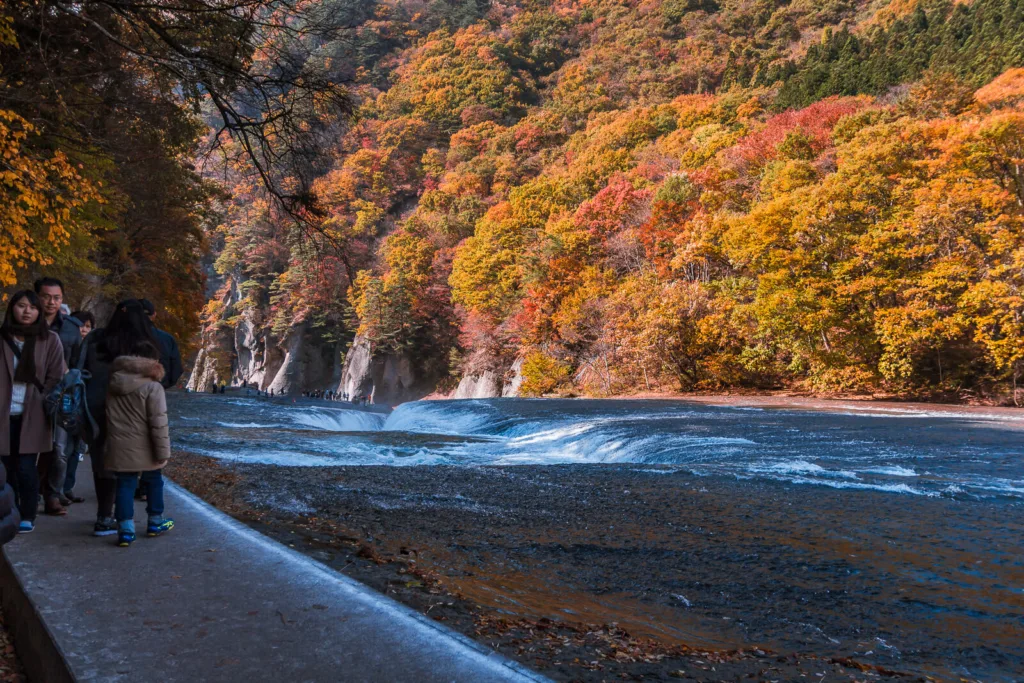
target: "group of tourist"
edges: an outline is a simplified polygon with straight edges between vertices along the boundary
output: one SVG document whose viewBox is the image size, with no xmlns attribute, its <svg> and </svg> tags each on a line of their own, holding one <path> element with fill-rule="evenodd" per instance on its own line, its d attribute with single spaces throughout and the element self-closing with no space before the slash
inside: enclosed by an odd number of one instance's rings
<svg viewBox="0 0 1024 683">
<path fill-rule="evenodd" d="M 314 390 L 302 392 L 301 396 L 305 398 L 312 398 L 335 402 L 350 402 L 357 405 L 367 406 L 373 404 L 372 395 L 368 394 L 350 397 L 347 392 L 339 392 L 331 390 Z M 247 388 L 247 383 L 242 383 L 246 391 L 246 397 L 252 397 L 275 398 L 274 389 L 264 390 Z M 211 385 L 211 393 L 224 393 L 226 386 Z M 283 392 L 278 396 L 284 396 Z"/>
<path fill-rule="evenodd" d="M 64 303 L 64 285 L 56 278 L 41 278 L 32 288 L 16 292 L 10 297 L 0 330 L 0 517 L 0 543 L 34 530 L 41 497 L 43 513 L 57 517 L 66 515 L 68 506 L 85 501 L 74 493 L 78 463 L 86 453 L 90 456 L 98 508 L 93 534 L 99 536 L 118 535 L 118 546 L 127 547 L 135 540 L 134 499 L 140 483 L 147 501 L 147 536 L 159 536 L 173 527 L 173 520 L 164 516 L 162 471 L 170 454 L 165 388 L 175 385 L 182 374 L 180 352 L 173 336 L 154 326 L 155 308 L 147 299 L 127 299 L 117 304 L 105 327 L 96 329 L 96 318 L 88 311 L 71 312 Z M 72 390 L 81 377 L 84 381 L 84 396 Z M 80 414 L 83 419 L 63 419 Z"/>
<path fill-rule="evenodd" d="M 372 398 L 369 394 L 356 396 L 355 394 L 350 398 L 348 392 L 340 392 L 332 390 L 314 390 L 302 392 L 302 396 L 308 398 L 312 398 L 335 402 L 350 402 L 356 404 L 367 405 L 372 403 Z"/>
</svg>

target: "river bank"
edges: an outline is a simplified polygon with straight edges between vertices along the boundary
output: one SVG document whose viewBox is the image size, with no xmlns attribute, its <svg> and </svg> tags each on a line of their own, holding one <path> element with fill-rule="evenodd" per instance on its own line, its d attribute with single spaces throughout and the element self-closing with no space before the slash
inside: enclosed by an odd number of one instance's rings
<svg viewBox="0 0 1024 683">
<path fill-rule="evenodd" d="M 928 538 L 929 553 L 896 558 L 842 532 L 849 510 L 834 492 L 765 490 L 762 484 L 746 501 L 710 481 L 659 468 L 605 467 L 518 467 L 514 468 L 370 467 L 313 468 L 222 464 L 208 458 L 177 452 L 169 473 L 178 482 L 246 523 L 559 680 L 674 679 L 707 680 L 833 678 L 943 677 L 942 663 L 954 649 L 964 670 L 1012 671 L 1013 626 L 971 616 L 965 603 L 938 619 L 917 609 L 920 600 L 940 598 L 926 580 L 905 582 L 908 575 L 927 572 L 967 556 L 969 548 L 943 548 L 942 515 L 916 501 L 873 495 L 865 503 L 892 527 L 915 521 L 917 531 Z M 785 510 L 810 498 L 822 514 L 794 531 Z M 959 604 L 972 599 L 961 589 L 940 597 Z M 996 527 L 1007 524 L 995 517 L 983 521 Z"/>
<path fill-rule="evenodd" d="M 578 397 L 596 400 L 673 400 L 697 402 L 709 405 L 761 406 L 784 407 L 807 409 L 829 409 L 841 404 L 864 405 L 874 405 L 893 408 L 944 409 L 950 410 L 966 408 L 979 412 L 991 411 L 995 414 L 1024 414 L 1023 406 L 1014 406 L 1010 395 L 998 397 L 973 397 L 953 400 L 947 395 L 933 397 L 911 396 L 903 397 L 897 394 L 883 393 L 820 393 L 791 390 L 749 390 L 729 392 L 671 392 L 643 391 L 627 394 L 615 394 L 597 397 L 583 396 Z M 433 400 L 442 400 L 449 398 L 438 394 L 426 398 Z"/>
<path fill-rule="evenodd" d="M 177 451 L 167 472 L 175 481 L 252 527 L 552 677 L 566 681 L 643 680 L 785 680 L 839 678 L 847 680 L 912 680 L 919 677 L 880 664 L 807 651 L 777 651 L 726 639 L 668 634 L 650 620 L 651 610 L 634 609 L 629 598 L 613 595 L 638 576 L 613 579 L 616 551 L 588 570 L 578 565 L 590 545 L 566 528 L 564 537 L 551 521 L 565 512 L 551 506 L 557 472 L 538 473 L 538 480 L 525 473 L 420 467 L 291 468 L 222 464 L 210 458 Z M 578 579 L 593 586 L 564 592 L 565 582 L 549 583 L 561 570 L 573 571 L 565 562 L 581 571 Z M 556 496 L 572 508 L 595 495 L 585 480 L 568 499 L 561 490 Z M 658 612 L 687 609 L 683 596 L 657 595 Z M 580 523 L 607 540 L 607 518 Z M 545 500 L 528 503 L 546 488 Z M 541 559 L 548 552 L 566 557 Z"/>
<path fill-rule="evenodd" d="M 200 495 L 257 528 L 561 680 L 609 680 L 625 677 L 794 680 L 825 675 L 864 679 L 867 673 L 948 679 L 1011 681 L 1024 664 L 1024 647 L 1019 638 L 1024 598 L 1016 588 L 1024 584 L 1024 470 L 1020 413 L 924 405 L 863 403 L 714 405 L 698 401 L 519 399 L 415 402 L 383 414 L 316 402 L 281 403 L 227 396 L 169 395 L 176 455 L 169 474 Z"/>
</svg>

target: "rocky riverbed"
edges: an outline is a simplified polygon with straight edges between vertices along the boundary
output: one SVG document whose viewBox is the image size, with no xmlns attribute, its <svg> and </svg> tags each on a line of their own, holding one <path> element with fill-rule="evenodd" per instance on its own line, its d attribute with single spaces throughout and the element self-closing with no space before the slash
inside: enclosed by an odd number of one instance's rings
<svg viewBox="0 0 1024 683">
<path fill-rule="evenodd" d="M 560 680 L 671 679 L 709 680 L 831 678 L 949 676 L 949 663 L 989 674 L 1014 671 L 1020 646 L 1014 635 L 1020 616 L 975 613 L 965 604 L 939 605 L 968 601 L 969 586 L 943 589 L 929 577 L 939 565 L 970 563 L 970 548 L 947 545 L 940 539 L 956 531 L 938 515 L 904 498 L 887 503 L 882 494 L 867 494 L 864 511 L 878 517 L 882 528 L 911 523 L 925 535 L 930 552 L 914 556 L 897 549 L 894 556 L 843 532 L 848 511 L 837 491 L 787 490 L 776 484 L 752 484 L 751 495 L 737 501 L 734 489 L 678 472 L 624 466 L 481 468 L 431 467 L 342 467 L 320 468 L 222 464 L 208 458 L 178 452 L 169 474 L 185 486 L 253 526 Z M 810 503 L 822 511 L 817 519 L 796 529 L 780 523 L 792 506 Z M 1008 523 L 994 515 L 982 520 L 998 530 Z M 935 600 L 930 610 L 920 611 L 920 600 Z"/>
</svg>

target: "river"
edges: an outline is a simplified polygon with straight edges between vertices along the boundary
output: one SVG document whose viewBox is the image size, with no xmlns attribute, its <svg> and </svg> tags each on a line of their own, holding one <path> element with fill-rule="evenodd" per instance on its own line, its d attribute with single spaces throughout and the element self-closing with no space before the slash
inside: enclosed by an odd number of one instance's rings
<svg viewBox="0 0 1024 683">
<path fill-rule="evenodd" d="M 1015 680 L 1024 667 L 1024 414 L 865 403 L 840 403 L 815 410 L 760 405 L 720 406 L 685 401 L 512 399 L 416 402 L 374 412 L 318 402 L 177 394 L 171 397 L 174 446 L 245 468 L 345 468 L 365 492 L 378 479 L 388 484 L 368 499 L 380 510 L 410 509 L 422 523 L 424 510 L 436 517 L 438 527 L 467 536 L 434 552 L 439 562 L 466 575 L 459 589 L 516 613 L 618 621 L 660 639 L 725 647 L 757 645 L 846 657 L 945 678 Z M 276 500 L 281 506 L 317 506 L 319 495 L 302 486 Z M 432 472 L 446 472 L 441 493 Z M 390 523 L 403 524 L 396 511 Z"/>
</svg>

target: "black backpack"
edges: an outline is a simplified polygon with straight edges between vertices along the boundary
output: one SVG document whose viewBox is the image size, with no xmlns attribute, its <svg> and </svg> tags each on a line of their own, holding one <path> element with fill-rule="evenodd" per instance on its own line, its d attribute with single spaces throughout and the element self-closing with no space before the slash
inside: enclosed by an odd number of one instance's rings
<svg viewBox="0 0 1024 683">
<path fill-rule="evenodd" d="M 87 342 L 83 341 L 75 368 L 68 370 L 60 381 L 44 399 L 44 410 L 54 421 L 55 425 L 61 428 L 73 437 L 82 435 L 88 428 L 92 434 L 97 434 L 97 426 L 90 413 L 87 405 L 85 380 L 90 378 L 91 374 L 83 369 L 87 351 Z"/>
</svg>

